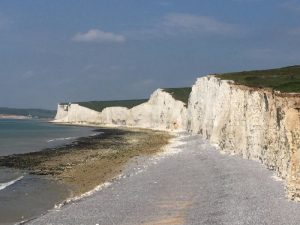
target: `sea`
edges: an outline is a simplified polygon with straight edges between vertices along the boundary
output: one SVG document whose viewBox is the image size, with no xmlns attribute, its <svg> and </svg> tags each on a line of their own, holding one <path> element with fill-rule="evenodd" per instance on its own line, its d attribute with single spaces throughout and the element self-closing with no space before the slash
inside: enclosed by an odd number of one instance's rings
<svg viewBox="0 0 300 225">
<path fill-rule="evenodd" d="M 19 222 L 26 221 L 39 216 L 52 209 L 58 204 L 68 197 L 69 193 L 68 189 L 64 186 L 56 181 L 48 179 L 42 176 L 31 175 L 25 171 L 10 168 L 0 167 L 0 225 L 5 225 L 18 224 Z M 40 120 L 24 120 L 0 119 L 0 156 L 24 153 L 36 151 L 40 151 L 46 148 L 53 148 L 68 144 L 76 140 L 77 138 L 96 134 L 93 128 L 61 125 L 57 125 Z"/>
</svg>

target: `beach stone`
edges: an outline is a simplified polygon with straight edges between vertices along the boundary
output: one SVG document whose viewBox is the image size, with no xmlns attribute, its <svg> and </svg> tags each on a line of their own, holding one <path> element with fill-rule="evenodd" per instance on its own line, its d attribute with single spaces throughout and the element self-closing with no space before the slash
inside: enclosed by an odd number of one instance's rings
<svg viewBox="0 0 300 225">
<path fill-rule="evenodd" d="M 124 225 L 193 225 L 204 224 L 208 225 L 219 224 L 232 225 L 249 224 L 296 225 L 300 224 L 300 204 L 285 199 L 283 182 L 275 178 L 273 172 L 267 169 L 260 163 L 250 160 L 245 160 L 238 156 L 230 156 L 226 154 L 221 154 L 207 141 L 196 135 L 190 136 L 185 134 L 177 138 L 177 147 L 167 149 L 165 153 L 154 157 L 148 157 L 138 158 L 124 170 L 123 176 L 101 190 L 86 198 L 66 205 L 30 222 L 31 225 L 65 225 L 94 224 L 105 225 L 109 224 Z"/>
</svg>

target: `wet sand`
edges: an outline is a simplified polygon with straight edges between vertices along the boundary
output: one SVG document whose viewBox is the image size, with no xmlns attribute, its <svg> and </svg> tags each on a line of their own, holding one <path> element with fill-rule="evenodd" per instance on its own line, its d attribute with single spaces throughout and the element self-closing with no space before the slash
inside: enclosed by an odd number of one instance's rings
<svg viewBox="0 0 300 225">
<path fill-rule="evenodd" d="M 47 149 L 37 152 L 0 157 L 0 166 L 25 170 L 34 175 L 43 175 L 48 178 L 57 180 L 68 186 L 71 191 L 70 197 L 74 197 L 93 189 L 100 184 L 110 180 L 121 172 L 125 164 L 131 159 L 136 156 L 153 154 L 159 152 L 169 142 L 171 135 L 166 132 L 141 129 L 118 129 L 100 128 L 95 131 L 102 132 L 94 136 L 80 138 L 71 144 L 62 147 L 51 149 Z"/>
</svg>

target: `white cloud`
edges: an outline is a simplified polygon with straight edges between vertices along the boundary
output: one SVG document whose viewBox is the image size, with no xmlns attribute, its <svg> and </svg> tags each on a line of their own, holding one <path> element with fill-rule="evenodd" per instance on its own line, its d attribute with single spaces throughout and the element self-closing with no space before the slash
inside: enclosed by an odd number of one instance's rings
<svg viewBox="0 0 300 225">
<path fill-rule="evenodd" d="M 280 5 L 282 6 L 282 7 L 291 11 L 293 11 L 300 12 L 300 3 L 297 1 L 293 1 L 293 0 L 291 1 L 287 1 Z"/>
<path fill-rule="evenodd" d="M 205 16 L 201 16 L 190 14 L 177 13 L 173 13 L 165 16 L 164 20 L 162 24 L 162 27 L 169 30 L 173 30 L 175 32 L 201 33 L 216 34 L 226 34 L 234 32 L 236 28 L 234 25 L 220 21 L 212 17 Z"/>
<path fill-rule="evenodd" d="M 21 75 L 21 78 L 26 80 L 34 78 L 36 75 L 34 71 L 30 70 Z"/>
<path fill-rule="evenodd" d="M 4 28 L 10 25 L 11 23 L 12 25 L 12 20 L 9 18 L 5 16 L 1 13 L 0 14 L 0 28 Z"/>
<path fill-rule="evenodd" d="M 147 28 L 139 30 L 128 32 L 127 35 L 134 39 L 162 38 L 173 36 L 181 36 L 188 35 L 189 37 L 198 36 L 210 35 L 219 36 L 239 36 L 244 34 L 244 30 L 233 24 L 223 22 L 212 17 L 191 14 L 183 13 L 171 13 L 165 15 L 158 23 Z"/>
<path fill-rule="evenodd" d="M 300 27 L 292 29 L 289 31 L 289 34 L 297 36 L 300 36 Z"/>
<path fill-rule="evenodd" d="M 80 42 L 109 42 L 122 43 L 126 41 L 126 40 L 125 36 L 109 32 L 105 32 L 101 30 L 97 29 L 92 29 L 84 33 L 77 33 L 72 39 L 73 41 Z"/>
<path fill-rule="evenodd" d="M 165 7 L 170 6 L 173 4 L 171 2 L 167 1 L 162 1 L 158 3 L 160 4 L 158 5 L 164 6 Z"/>
</svg>

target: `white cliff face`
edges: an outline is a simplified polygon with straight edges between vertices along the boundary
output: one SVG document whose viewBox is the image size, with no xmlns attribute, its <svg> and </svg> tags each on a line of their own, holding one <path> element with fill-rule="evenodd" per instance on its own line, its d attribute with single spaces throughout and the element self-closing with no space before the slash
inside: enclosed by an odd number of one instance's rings
<svg viewBox="0 0 300 225">
<path fill-rule="evenodd" d="M 57 113 L 54 122 L 63 123 L 97 123 L 95 124 L 100 123 L 101 119 L 101 113 L 98 112 L 85 107 L 83 107 L 77 104 L 70 104 L 68 105 L 58 105 Z"/>
<path fill-rule="evenodd" d="M 300 94 L 284 94 L 275 92 L 269 89 L 259 89 L 233 84 L 233 82 L 221 80 L 213 76 L 207 76 L 198 79 L 192 89 L 187 110 L 183 102 L 175 100 L 170 94 L 159 89 L 152 94 L 148 102 L 139 105 L 130 109 L 122 107 L 107 107 L 100 113 L 73 103 L 67 106 L 59 105 L 55 122 L 80 123 L 106 125 L 117 125 L 148 128 L 174 130 L 187 130 L 201 135 L 205 138 L 209 139 L 211 143 L 217 145 L 221 150 L 230 154 L 238 154 L 245 158 L 260 161 L 269 168 L 275 170 L 277 175 L 285 179 L 288 196 L 293 199 L 300 199 Z"/>
<path fill-rule="evenodd" d="M 55 118 L 54 122 L 75 123 L 102 124 L 100 125 L 119 125 L 137 127 L 173 130 L 186 130 L 186 121 L 187 109 L 184 103 L 175 99 L 168 93 L 158 88 L 150 97 L 149 101 L 129 109 L 122 107 L 108 107 L 99 112 L 83 107 L 77 104 L 70 104 L 69 106 L 61 105 L 58 106 L 57 114 Z"/>
<path fill-rule="evenodd" d="M 130 117 L 130 111 L 128 108 L 124 107 L 106 107 L 101 113 L 101 124 L 108 125 L 127 125 L 128 121 Z"/>
<path fill-rule="evenodd" d="M 168 93 L 160 89 L 159 89 L 153 93 L 150 98 L 148 102 L 134 107 L 130 110 L 131 118 L 128 122 L 128 125 L 141 127 L 162 129 L 177 130 L 186 130 L 186 120 L 187 110 L 184 103 L 180 101 L 176 100 Z"/>
<path fill-rule="evenodd" d="M 188 113 L 188 130 L 194 133 L 198 133 L 210 140 L 212 144 L 216 144 L 223 151 L 232 154 L 238 154 L 248 159 L 258 160 L 267 166 L 267 167 L 276 171 L 277 175 L 287 180 L 287 189 L 290 198 L 298 198 L 300 195 L 300 112 L 300 96 L 295 94 L 282 94 L 273 92 L 267 89 L 257 89 L 233 84 L 228 81 L 221 80 L 213 76 L 206 76 L 208 77 L 199 78 L 193 87 L 189 100 Z"/>
</svg>

